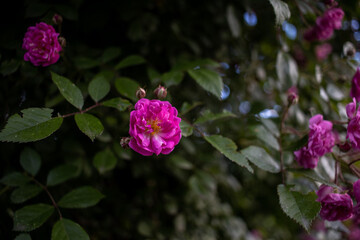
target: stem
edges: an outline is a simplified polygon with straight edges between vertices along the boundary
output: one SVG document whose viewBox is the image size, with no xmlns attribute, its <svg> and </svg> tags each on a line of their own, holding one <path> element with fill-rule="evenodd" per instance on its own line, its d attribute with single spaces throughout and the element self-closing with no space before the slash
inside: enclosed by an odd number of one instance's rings
<svg viewBox="0 0 360 240">
<path fill-rule="evenodd" d="M 330 120 L 333 124 L 338 125 L 348 124 L 348 121 L 344 121 L 334 120 Z"/>
<path fill-rule="evenodd" d="M 79 114 L 85 113 L 91 110 L 92 109 L 102 105 L 102 104 L 97 102 L 97 103 L 83 110 L 78 111 L 80 112 L 75 112 L 67 114 L 60 116 L 63 118 L 69 117 L 74 115 Z"/>
<path fill-rule="evenodd" d="M 339 164 L 338 166 L 339 162 L 337 161 L 335 161 L 335 175 L 334 182 L 337 186 L 338 182 L 338 170 Z"/>
<path fill-rule="evenodd" d="M 62 215 L 59 208 L 58 207 L 58 206 L 53 197 L 45 185 L 42 184 L 33 177 L 32 176 L 32 181 L 33 181 L 43 189 L 47 194 L 51 200 L 51 201 L 53 205 L 56 209 L 59 215 L 60 219 L 62 219 Z"/>
<path fill-rule="evenodd" d="M 285 120 L 289 110 L 291 103 L 288 103 L 285 108 L 283 113 L 281 117 L 280 130 L 280 134 L 278 138 L 279 149 L 280 157 L 280 169 L 282 176 L 282 182 L 285 186 L 286 184 L 286 172 L 285 172 L 283 155 L 282 138 L 283 130 L 285 127 Z"/>
<path fill-rule="evenodd" d="M 348 163 L 349 168 L 352 164 L 353 164 L 359 161 L 360 161 L 360 159 L 356 159 Z"/>
</svg>

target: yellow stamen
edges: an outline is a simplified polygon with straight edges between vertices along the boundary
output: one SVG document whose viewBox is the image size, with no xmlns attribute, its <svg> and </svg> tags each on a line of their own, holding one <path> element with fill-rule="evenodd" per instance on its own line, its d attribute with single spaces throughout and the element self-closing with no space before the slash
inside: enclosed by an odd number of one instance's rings
<svg viewBox="0 0 360 240">
<path fill-rule="evenodd" d="M 149 123 L 147 124 L 150 124 L 153 131 L 152 133 L 151 131 L 151 135 L 157 134 L 160 130 L 162 128 L 158 125 L 159 123 L 159 121 L 157 120 L 151 120 L 147 122 Z"/>
</svg>

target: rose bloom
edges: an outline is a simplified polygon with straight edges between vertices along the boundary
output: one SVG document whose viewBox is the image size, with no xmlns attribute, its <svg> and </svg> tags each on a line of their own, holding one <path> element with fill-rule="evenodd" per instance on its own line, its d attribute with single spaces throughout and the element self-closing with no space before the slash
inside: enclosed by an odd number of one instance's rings
<svg viewBox="0 0 360 240">
<path fill-rule="evenodd" d="M 176 108 L 174 107 L 167 101 L 153 100 L 142 98 L 135 105 L 135 110 L 132 111 L 130 115 L 130 128 L 129 133 L 132 138 L 130 141 L 129 146 L 135 151 L 145 156 L 149 156 L 155 153 L 156 155 L 163 154 L 169 154 L 179 142 L 181 138 L 181 131 L 179 126 L 181 119 L 177 116 L 178 112 Z"/>
<path fill-rule="evenodd" d="M 327 43 L 326 43 L 316 46 L 315 50 L 316 56 L 319 61 L 321 61 L 327 58 L 330 53 L 332 52 L 332 48 L 331 44 Z"/>
<path fill-rule="evenodd" d="M 353 77 L 351 87 L 350 95 L 351 97 L 356 99 L 356 101 L 360 101 L 360 71 L 358 68 L 357 70 Z"/>
<path fill-rule="evenodd" d="M 304 168 L 310 168 L 312 169 L 316 167 L 319 160 L 319 157 L 316 155 L 306 147 L 301 148 L 301 149 L 294 152 L 295 158 L 295 159 L 298 163 L 298 164 Z"/>
<path fill-rule="evenodd" d="M 33 65 L 38 66 L 47 66 L 56 63 L 60 57 L 59 52 L 63 50 L 58 40 L 59 33 L 56 33 L 55 29 L 51 25 L 41 22 L 36 24 L 36 26 L 32 26 L 28 28 L 24 38 L 22 48 L 27 51 L 24 56 L 24 61 L 30 61 Z"/>
<path fill-rule="evenodd" d="M 349 121 L 347 129 L 347 136 L 346 136 L 349 140 L 353 148 L 360 149 L 360 113 L 359 108 L 356 112 L 356 102 L 355 98 L 353 98 L 353 102 L 348 104 L 346 107 L 346 111 L 349 119 Z"/>
<path fill-rule="evenodd" d="M 324 219 L 330 221 L 336 221 L 338 220 L 343 221 L 348 219 L 353 216 L 353 203 L 351 197 L 347 194 L 343 194 L 333 193 L 333 188 L 325 185 L 321 185 L 319 189 L 316 193 L 317 193 L 318 197 L 317 201 L 321 203 L 321 207 L 320 216 Z"/>
</svg>

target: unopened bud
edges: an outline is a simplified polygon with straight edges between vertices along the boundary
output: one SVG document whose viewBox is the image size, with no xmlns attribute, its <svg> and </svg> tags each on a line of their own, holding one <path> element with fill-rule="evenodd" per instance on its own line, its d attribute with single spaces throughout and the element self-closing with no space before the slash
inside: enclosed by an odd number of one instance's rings
<svg viewBox="0 0 360 240">
<path fill-rule="evenodd" d="M 287 92 L 287 96 L 289 104 L 296 104 L 298 101 L 298 90 L 296 86 L 293 86 L 289 88 Z"/>
<path fill-rule="evenodd" d="M 63 37 L 59 37 L 58 40 L 62 48 L 65 48 L 66 46 L 66 39 Z"/>
<path fill-rule="evenodd" d="M 349 142 L 344 142 L 346 143 L 340 144 L 339 145 L 338 144 L 340 151 L 344 152 L 348 152 L 351 148 L 351 146 Z"/>
<path fill-rule="evenodd" d="M 62 16 L 58 14 L 54 14 L 53 19 L 52 17 L 52 22 L 53 20 L 54 24 L 59 25 L 63 22 L 63 20 Z"/>
<path fill-rule="evenodd" d="M 129 148 L 129 143 L 131 139 L 131 137 L 122 137 L 120 141 L 120 143 L 121 147 L 125 149 Z"/>
<path fill-rule="evenodd" d="M 146 97 L 146 92 L 143 88 L 139 88 L 136 92 L 136 96 L 138 99 L 142 99 L 142 98 Z"/>
<path fill-rule="evenodd" d="M 156 97 L 156 98 L 161 99 L 162 99 L 166 98 L 167 94 L 167 89 L 164 87 L 160 85 L 154 90 L 154 93 Z"/>
</svg>

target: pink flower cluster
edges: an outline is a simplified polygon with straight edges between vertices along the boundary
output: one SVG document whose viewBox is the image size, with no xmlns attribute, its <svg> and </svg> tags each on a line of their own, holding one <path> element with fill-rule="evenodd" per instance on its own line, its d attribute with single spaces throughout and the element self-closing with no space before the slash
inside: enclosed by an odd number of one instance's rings
<svg viewBox="0 0 360 240">
<path fill-rule="evenodd" d="M 331 44 L 327 43 L 326 43 L 316 46 L 315 50 L 316 56 L 319 62 L 320 61 L 321 61 L 327 58 L 330 53 L 332 52 L 332 48 Z"/>
<path fill-rule="evenodd" d="M 316 25 L 309 29 L 304 33 L 304 39 L 308 41 L 323 41 L 328 39 L 332 37 L 335 28 L 336 29 L 340 29 L 342 25 L 342 20 L 344 16 L 344 11 L 340 8 L 331 8 L 325 12 L 323 16 L 317 18 L 316 23 Z"/>
<path fill-rule="evenodd" d="M 38 66 L 47 66 L 56 63 L 60 57 L 59 52 L 63 50 L 58 40 L 59 33 L 56 33 L 55 29 L 51 25 L 41 22 L 36 24 L 36 26 L 32 26 L 28 28 L 24 38 L 22 48 L 27 51 L 24 56 L 24 61 L 30 61 L 33 65 Z"/>
<path fill-rule="evenodd" d="M 181 138 L 181 130 L 179 125 L 181 120 L 177 115 L 178 113 L 177 109 L 168 102 L 167 101 L 153 100 L 142 98 L 135 105 L 135 110 L 132 111 L 130 115 L 130 126 L 129 133 L 132 138 L 131 139 L 129 145 L 133 150 L 145 156 L 149 156 L 155 153 L 156 155 L 163 154 L 169 154 L 179 142 Z"/>
<path fill-rule="evenodd" d="M 307 145 L 300 149 L 294 152 L 295 158 L 299 165 L 305 168 L 316 168 L 319 158 L 327 153 L 332 151 L 332 147 L 334 146 L 335 142 L 335 138 L 333 132 L 332 134 L 332 130 L 333 124 L 329 121 L 323 120 L 323 116 L 320 114 L 313 116 L 309 121 L 309 128 L 310 128 L 308 141 Z"/>
<path fill-rule="evenodd" d="M 360 102 L 360 71 L 358 68 L 354 76 L 353 77 L 351 86 L 350 95 L 351 97 L 356 99 L 356 101 Z"/>
<path fill-rule="evenodd" d="M 360 149 L 360 107 L 356 112 L 356 100 L 357 99 L 353 98 L 353 102 L 348 104 L 346 107 L 346 110 L 349 121 L 347 129 L 347 138 L 350 142 L 353 148 Z"/>
</svg>

